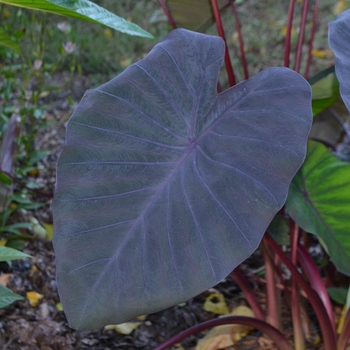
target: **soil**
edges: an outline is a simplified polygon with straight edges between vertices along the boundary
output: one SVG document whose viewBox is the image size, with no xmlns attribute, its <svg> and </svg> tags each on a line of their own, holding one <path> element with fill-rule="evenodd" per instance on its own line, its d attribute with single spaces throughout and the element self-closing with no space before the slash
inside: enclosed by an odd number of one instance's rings
<svg viewBox="0 0 350 350">
<path fill-rule="evenodd" d="M 64 313 L 57 308 L 59 301 L 55 278 L 55 258 L 51 240 L 35 237 L 27 242 L 24 251 L 34 258 L 14 261 L 11 266 L 6 263 L 0 263 L 0 274 L 12 274 L 7 287 L 24 297 L 23 301 L 18 301 L 0 311 L 0 348 L 4 350 L 95 349 L 138 349 L 142 350 L 151 349 L 170 337 L 198 323 L 217 317 L 214 313 L 204 311 L 203 304 L 207 296 L 214 290 L 223 294 L 230 310 L 236 306 L 246 304 L 243 294 L 232 280 L 227 279 L 213 289 L 202 294 L 184 304 L 147 316 L 140 326 L 129 335 L 118 334 L 115 330 L 102 329 L 91 332 L 73 330 L 68 325 Z M 41 162 L 41 171 L 31 179 L 44 184 L 40 192 L 33 195 L 33 201 L 44 203 L 44 207 L 31 214 L 42 223 L 52 224 L 52 215 L 50 210 L 51 200 L 54 191 L 56 162 L 64 144 L 65 128 L 68 119 L 76 107 L 88 84 L 88 79 L 82 76 L 73 77 L 62 74 L 53 78 L 52 84 L 60 86 L 59 90 L 45 98 L 42 102 L 50 106 L 47 110 L 46 119 L 55 123 L 40 133 L 37 139 L 37 148 L 50 150 L 50 155 Z M 262 350 L 275 349 L 274 345 L 258 331 L 253 331 L 234 346 L 236 350 L 258 349 Z M 250 274 L 252 270 L 261 266 L 261 255 L 257 252 L 240 267 L 245 274 Z M 266 298 L 263 281 L 250 279 L 251 283 L 263 306 Z M 177 349 L 194 349 L 199 338 L 205 333 L 187 338 Z M 34 291 L 44 295 L 36 307 L 31 306 L 26 296 L 27 291 Z M 291 319 L 288 312 L 283 309 L 283 319 L 286 335 L 292 337 Z M 322 345 L 314 345 L 310 343 L 307 349 L 322 349 Z M 24 213 L 18 220 L 26 220 L 28 215 Z M 313 329 L 314 339 L 318 332 L 316 325 Z M 68 101 L 68 95 L 75 102 L 71 105 Z"/>
</svg>

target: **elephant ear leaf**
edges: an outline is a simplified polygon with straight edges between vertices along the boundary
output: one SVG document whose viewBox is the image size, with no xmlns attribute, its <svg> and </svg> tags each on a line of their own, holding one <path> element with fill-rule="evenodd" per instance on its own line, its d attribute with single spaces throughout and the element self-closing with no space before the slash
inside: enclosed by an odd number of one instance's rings
<svg viewBox="0 0 350 350">
<path fill-rule="evenodd" d="M 347 10 L 339 15 L 335 21 L 329 23 L 329 44 L 331 48 L 335 54 L 336 58 L 335 68 L 336 72 L 340 85 L 340 90 L 342 98 L 349 111 L 350 111 L 350 42 L 350 10 Z"/>
<path fill-rule="evenodd" d="M 305 162 L 293 180 L 289 191 L 289 195 L 286 204 L 286 209 L 295 222 L 296 221 L 301 228 L 310 233 L 316 234 L 322 239 L 331 258 L 338 270 L 345 274 L 350 275 L 350 240 L 349 236 L 350 228 L 350 164 L 341 161 L 326 148 L 323 144 L 309 140 L 308 152 Z"/>
<path fill-rule="evenodd" d="M 132 65 L 116 78 L 96 89 L 88 91 L 68 123 L 66 144 L 58 162 L 56 195 L 53 203 L 54 225 L 54 246 L 56 253 L 58 289 L 69 323 L 75 328 L 89 330 L 108 324 L 122 323 L 136 316 L 155 312 L 187 300 L 221 281 L 240 263 L 255 251 L 270 221 L 285 202 L 290 182 L 304 160 L 308 135 L 312 119 L 310 86 L 300 75 L 286 68 L 269 68 L 249 80 L 218 94 L 216 88 L 224 53 L 224 42 L 219 38 L 177 28 L 156 46 L 146 58 Z"/>
</svg>

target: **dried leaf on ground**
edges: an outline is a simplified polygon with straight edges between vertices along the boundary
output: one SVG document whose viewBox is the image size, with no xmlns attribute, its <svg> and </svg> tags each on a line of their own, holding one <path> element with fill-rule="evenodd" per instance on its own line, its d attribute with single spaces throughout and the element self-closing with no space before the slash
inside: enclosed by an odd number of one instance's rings
<svg viewBox="0 0 350 350">
<path fill-rule="evenodd" d="M 223 295 L 219 293 L 211 293 L 206 299 L 203 307 L 205 311 L 212 312 L 216 314 L 222 315 L 226 315 L 229 314 L 229 310 L 226 304 L 226 302 Z"/>
<path fill-rule="evenodd" d="M 232 346 L 241 339 L 249 333 L 249 331 L 253 329 L 252 327 L 236 324 L 231 325 L 227 325 L 214 327 L 203 339 L 199 341 L 195 349 L 196 350 L 217 350 Z M 228 315 L 233 316 L 243 316 L 254 317 L 253 311 L 249 308 L 245 306 L 238 306 Z"/>
</svg>

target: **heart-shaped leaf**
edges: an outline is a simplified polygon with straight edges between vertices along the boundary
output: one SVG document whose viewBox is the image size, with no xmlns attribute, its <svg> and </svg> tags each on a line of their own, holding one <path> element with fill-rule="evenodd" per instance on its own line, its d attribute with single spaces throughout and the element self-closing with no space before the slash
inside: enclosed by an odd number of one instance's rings
<svg viewBox="0 0 350 350">
<path fill-rule="evenodd" d="M 146 58 L 131 66 L 116 78 L 96 89 L 87 92 L 68 124 L 66 144 L 58 162 L 57 189 L 53 205 L 54 221 L 54 246 L 56 251 L 58 290 L 69 321 L 74 328 L 91 329 L 107 324 L 122 323 L 138 315 L 151 313 L 187 300 L 219 282 L 256 249 L 269 223 L 285 201 L 290 182 L 303 161 L 312 118 L 310 85 L 300 76 L 287 68 L 272 68 L 218 95 L 216 90 L 219 71 L 223 61 L 224 45 L 220 38 L 178 29 L 157 45 Z"/>
<path fill-rule="evenodd" d="M 350 111 L 350 42 L 350 10 L 347 10 L 339 15 L 334 22 L 329 23 L 329 44 L 331 48 L 335 54 L 336 58 L 335 70 L 340 84 L 340 90 L 342 98 L 348 109 Z"/>
<path fill-rule="evenodd" d="M 322 238 L 328 248 L 328 252 L 338 270 L 350 276 L 350 164 L 340 161 L 323 145 L 319 143 L 310 141 L 309 144 L 307 157 L 302 167 L 293 180 L 290 188 L 286 206 L 288 212 L 301 228 L 310 233 L 316 234 Z"/>
</svg>

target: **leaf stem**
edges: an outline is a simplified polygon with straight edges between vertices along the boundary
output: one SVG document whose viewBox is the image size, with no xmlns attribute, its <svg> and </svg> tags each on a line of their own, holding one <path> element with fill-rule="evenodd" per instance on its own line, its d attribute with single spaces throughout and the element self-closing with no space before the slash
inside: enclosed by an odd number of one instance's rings
<svg viewBox="0 0 350 350">
<path fill-rule="evenodd" d="M 263 333 L 268 335 L 275 343 L 279 350 L 293 350 L 292 346 L 284 335 L 278 330 L 264 321 L 252 317 L 238 316 L 227 316 L 218 318 L 198 324 L 180 333 L 169 339 L 160 345 L 159 345 L 153 350 L 164 350 L 180 342 L 185 338 L 210 328 L 217 326 L 231 324 L 240 324 L 253 327 L 257 329 Z"/>
<path fill-rule="evenodd" d="M 168 19 L 169 23 L 173 29 L 176 29 L 177 27 L 174 19 L 170 11 L 165 4 L 163 0 L 158 0 L 160 5 L 162 8 L 164 12 Z"/>
<path fill-rule="evenodd" d="M 291 304 L 292 318 L 294 338 L 294 344 L 296 350 L 305 350 L 305 341 L 302 327 L 301 314 L 301 309 L 300 297 L 296 279 L 292 277 L 291 292 Z M 291 261 L 294 266 L 297 266 L 297 250 L 299 238 L 299 228 L 297 224 L 290 218 L 290 235 L 291 257 Z"/>
<path fill-rule="evenodd" d="M 326 310 L 328 314 L 329 319 L 332 325 L 332 329 L 328 331 L 335 333 L 334 334 L 335 336 L 336 332 L 336 328 L 335 324 L 333 311 L 331 302 L 325 286 L 323 282 L 319 272 L 315 264 L 304 247 L 299 242 L 297 249 L 298 256 L 298 260 L 302 268 L 312 287 L 318 294 L 323 303 Z"/>
<path fill-rule="evenodd" d="M 337 349 L 340 350 L 346 350 L 350 336 L 350 308 L 347 312 L 345 319 L 345 320 L 341 334 L 339 336 Z"/>
<path fill-rule="evenodd" d="M 265 314 L 254 293 L 246 278 L 238 266 L 236 269 L 231 272 L 229 276 L 234 279 L 244 294 L 245 298 L 246 298 L 248 303 L 252 309 L 256 318 L 257 318 L 264 321 L 265 319 Z"/>
<path fill-rule="evenodd" d="M 290 66 L 290 61 L 291 41 L 291 37 L 293 18 L 295 4 L 295 0 L 290 0 L 289 7 L 288 18 L 286 34 L 285 46 L 284 57 L 284 66 L 289 68 Z"/>
<path fill-rule="evenodd" d="M 233 0 L 230 0 L 230 4 L 235 18 L 236 30 L 238 34 L 239 45 L 240 49 L 241 61 L 244 74 L 244 78 L 245 80 L 249 79 L 248 66 L 245 54 L 244 47 L 243 34 L 242 36 L 241 25 L 239 19 L 238 12 L 235 4 Z"/>
<path fill-rule="evenodd" d="M 317 20 L 318 14 L 319 4 L 319 0 L 315 0 L 314 8 L 313 13 L 313 17 L 311 34 L 309 42 L 309 46 L 308 57 L 304 75 L 305 79 L 308 79 L 309 77 L 309 71 L 311 64 L 312 59 L 312 55 L 313 45 L 315 37 Z"/>
<path fill-rule="evenodd" d="M 234 75 L 233 69 L 230 58 L 224 30 L 223 25 L 221 20 L 220 11 L 218 5 L 217 0 L 211 0 L 212 7 L 217 28 L 219 36 L 224 40 L 225 46 L 225 64 L 229 81 L 230 87 L 235 85 L 236 83 Z"/>
<path fill-rule="evenodd" d="M 281 297 L 279 289 L 276 287 L 277 283 L 276 279 L 277 275 L 275 271 L 272 253 L 271 248 L 263 238 L 262 243 L 262 251 L 264 260 L 266 276 L 266 283 L 267 305 L 268 314 L 267 317 L 267 321 L 272 325 L 278 329 L 282 331 L 281 312 Z"/>
<path fill-rule="evenodd" d="M 303 44 L 304 43 L 305 29 L 307 19 L 307 15 L 308 7 L 309 0 L 304 0 L 303 2 L 302 17 L 301 19 L 299 33 L 298 42 L 296 54 L 296 58 L 295 63 L 294 70 L 299 73 L 301 61 Z"/>
<path fill-rule="evenodd" d="M 325 349 L 330 350 L 336 349 L 336 341 L 337 343 L 336 335 L 328 330 L 333 329 L 326 310 L 319 296 L 307 283 L 298 271 L 296 267 L 292 263 L 284 253 L 277 243 L 276 243 L 266 231 L 265 238 L 279 256 L 283 262 L 291 272 L 293 276 L 297 280 L 299 284 L 305 292 L 310 302 L 313 307 L 320 325 L 324 341 Z"/>
</svg>

